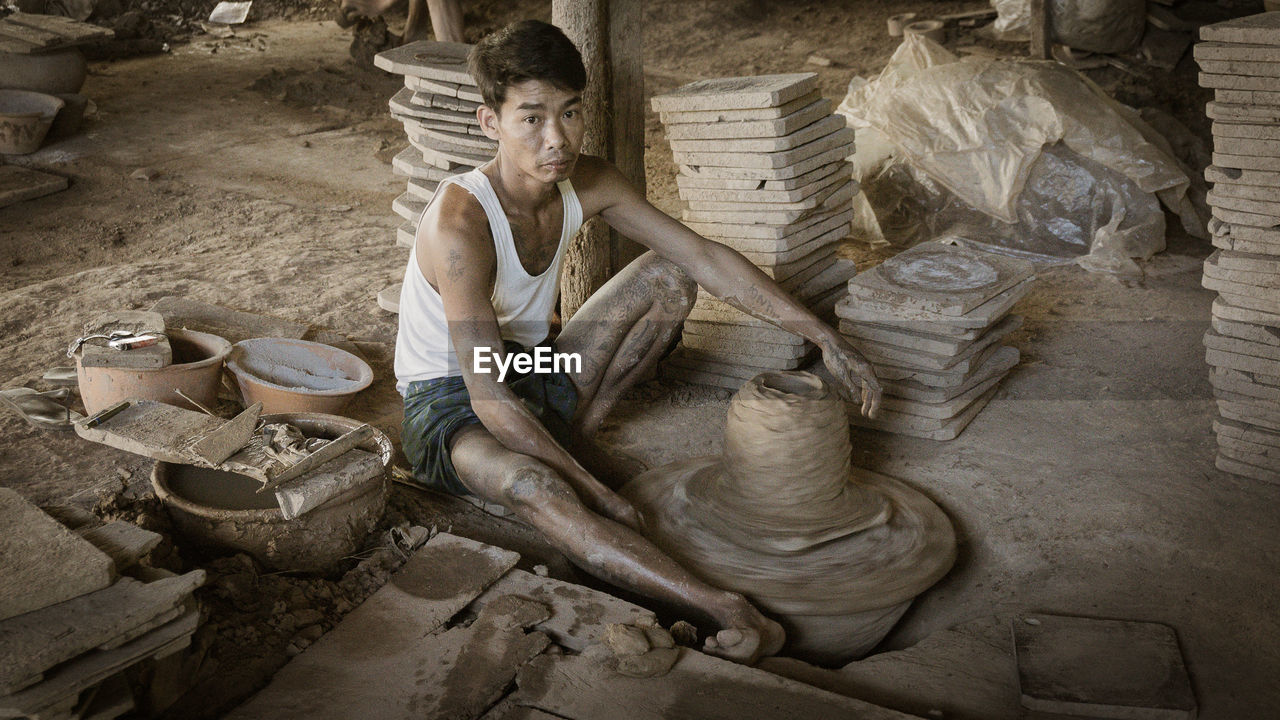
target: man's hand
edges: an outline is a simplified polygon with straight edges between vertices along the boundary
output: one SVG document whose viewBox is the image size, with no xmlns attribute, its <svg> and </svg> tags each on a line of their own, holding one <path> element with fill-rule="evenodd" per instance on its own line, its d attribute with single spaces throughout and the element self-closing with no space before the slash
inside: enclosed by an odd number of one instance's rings
<svg viewBox="0 0 1280 720">
<path fill-rule="evenodd" d="M 599 485 L 599 490 L 591 496 L 584 498 L 585 504 L 599 514 L 626 526 L 637 532 L 642 532 L 643 521 L 640 514 L 631 503 L 610 489 Z"/>
<path fill-rule="evenodd" d="M 870 363 L 842 337 L 834 335 L 820 347 L 825 365 L 839 384 L 838 390 L 849 400 L 857 397 L 860 386 L 861 406 L 860 411 L 865 417 L 873 418 L 878 414 L 883 392 Z"/>
</svg>

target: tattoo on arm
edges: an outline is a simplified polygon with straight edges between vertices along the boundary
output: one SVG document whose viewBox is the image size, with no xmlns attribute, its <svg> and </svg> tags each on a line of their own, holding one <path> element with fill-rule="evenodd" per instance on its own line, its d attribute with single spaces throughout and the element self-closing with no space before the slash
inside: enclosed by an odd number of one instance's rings
<svg viewBox="0 0 1280 720">
<path fill-rule="evenodd" d="M 461 252 L 455 249 L 450 249 L 447 259 L 448 263 L 447 276 L 452 281 L 457 281 L 464 273 L 464 269 L 461 263 L 463 256 Z"/>
</svg>

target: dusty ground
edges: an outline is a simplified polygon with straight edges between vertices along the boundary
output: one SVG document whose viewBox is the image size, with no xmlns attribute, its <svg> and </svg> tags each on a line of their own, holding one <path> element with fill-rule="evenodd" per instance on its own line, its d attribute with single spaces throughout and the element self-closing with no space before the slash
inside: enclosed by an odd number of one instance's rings
<svg viewBox="0 0 1280 720">
<path fill-rule="evenodd" d="M 957 522 L 963 542 L 958 568 L 914 607 L 889 641 L 897 647 L 968 618 L 1024 609 L 1165 622 L 1177 628 L 1201 703 L 1201 718 L 1263 717 L 1280 702 L 1277 595 L 1280 488 L 1227 476 L 1213 469 L 1212 405 L 1200 343 L 1213 295 L 1197 284 L 1206 246 L 1175 235 L 1170 250 L 1146 264 L 1143 280 L 1123 282 L 1069 268 L 1050 269 L 1022 309 L 1028 323 L 1012 340 L 1025 357 L 993 401 L 958 441 L 938 444 L 855 430 L 856 463 L 912 481 L 935 497 Z M 397 436 L 399 414 L 390 366 L 395 320 L 375 307 L 374 294 L 404 271 L 405 251 L 395 248 L 391 201 L 405 186 L 390 170 L 389 158 L 404 146 L 401 128 L 385 112 L 398 79 L 355 66 L 347 57 L 350 35 L 325 20 L 259 22 L 223 39 L 197 35 L 168 54 L 94 64 L 85 91 L 99 106 L 83 134 L 15 161 L 72 177 L 69 191 L 0 210 L 0 386 L 35 385 L 45 368 L 66 362 L 61 353 L 87 315 L 101 308 L 143 308 L 170 293 L 329 327 L 357 340 L 380 378 L 349 412 Z M 877 71 L 894 47 L 881 28 L 890 11 L 952 12 L 982 3 L 869 1 L 843 4 L 648 0 L 644 59 L 650 94 L 702 77 L 816 69 L 825 94 L 839 100 L 851 75 Z M 111 494 L 125 477 L 144 488 L 148 462 L 62 434 L 37 431 L 10 414 L 0 414 L 0 482 L 44 504 Z M 206 639 L 212 657 L 236 647 L 262 645 L 252 673 L 208 682 L 179 708 L 207 713 L 250 691 L 286 658 L 292 639 L 316 634 L 294 620 L 272 624 L 278 608 L 237 605 L 236 584 L 259 574 L 229 557 L 212 566 L 219 581 L 204 597 L 217 626 Z M 612 441 L 653 464 L 717 450 L 727 394 L 680 386 L 645 386 L 607 429 Z M 530 558 L 572 572 L 519 527 L 398 487 L 391 520 L 451 525 L 480 539 L 513 539 Z M 1127 102 L 1164 109 L 1201 134 L 1207 131 L 1189 57 L 1174 75 L 1155 71 L 1137 79 L 1109 69 L 1091 75 Z M 255 580 L 255 592 L 267 591 L 324 628 L 361 592 L 359 575 L 343 595 L 341 575 L 326 579 Z M 647 131 L 649 194 L 668 212 L 678 209 L 669 154 L 654 115 Z M 548 2 L 522 4 L 514 13 L 495 0 L 467 6 L 471 33 L 497 26 L 505 17 L 548 16 Z M 169 563 L 206 562 L 180 543 Z M 829 69 L 804 65 L 815 51 L 835 61 Z M 160 173 L 151 181 L 129 179 L 142 166 Z M 861 261 L 879 256 L 854 248 Z"/>
</svg>

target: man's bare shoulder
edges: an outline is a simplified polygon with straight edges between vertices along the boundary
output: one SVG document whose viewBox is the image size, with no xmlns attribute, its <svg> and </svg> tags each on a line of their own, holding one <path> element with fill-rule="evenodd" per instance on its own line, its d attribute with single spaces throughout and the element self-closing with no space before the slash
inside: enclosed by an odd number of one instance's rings
<svg viewBox="0 0 1280 720">
<path fill-rule="evenodd" d="M 439 189 L 437 196 L 423 216 L 416 234 L 418 252 L 432 255 L 452 249 L 480 250 L 492 247 L 488 218 L 479 200 L 464 188 L 449 182 Z"/>
<path fill-rule="evenodd" d="M 585 154 L 579 156 L 570 180 L 583 208 L 585 219 L 598 214 L 624 197 L 638 192 L 613 164 L 602 158 Z"/>
</svg>

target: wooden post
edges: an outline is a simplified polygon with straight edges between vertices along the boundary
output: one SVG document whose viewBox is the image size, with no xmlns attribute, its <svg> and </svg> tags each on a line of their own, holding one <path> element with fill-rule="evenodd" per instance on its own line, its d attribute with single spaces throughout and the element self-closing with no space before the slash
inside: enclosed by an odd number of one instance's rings
<svg viewBox="0 0 1280 720">
<path fill-rule="evenodd" d="M 1051 59 L 1053 37 L 1049 5 L 1052 0 L 1030 0 L 1030 56 L 1034 59 Z"/>
<path fill-rule="evenodd" d="M 645 189 L 643 79 L 641 47 L 642 0 L 552 0 L 552 19 L 580 49 L 587 72 L 587 85 L 582 98 L 587 130 L 581 152 L 603 157 L 615 163 L 623 174 L 643 193 Z M 586 224 L 567 255 L 561 283 L 561 319 L 567 322 L 587 298 L 609 278 L 641 253 L 638 245 L 618 235 L 598 218 Z"/>
</svg>

